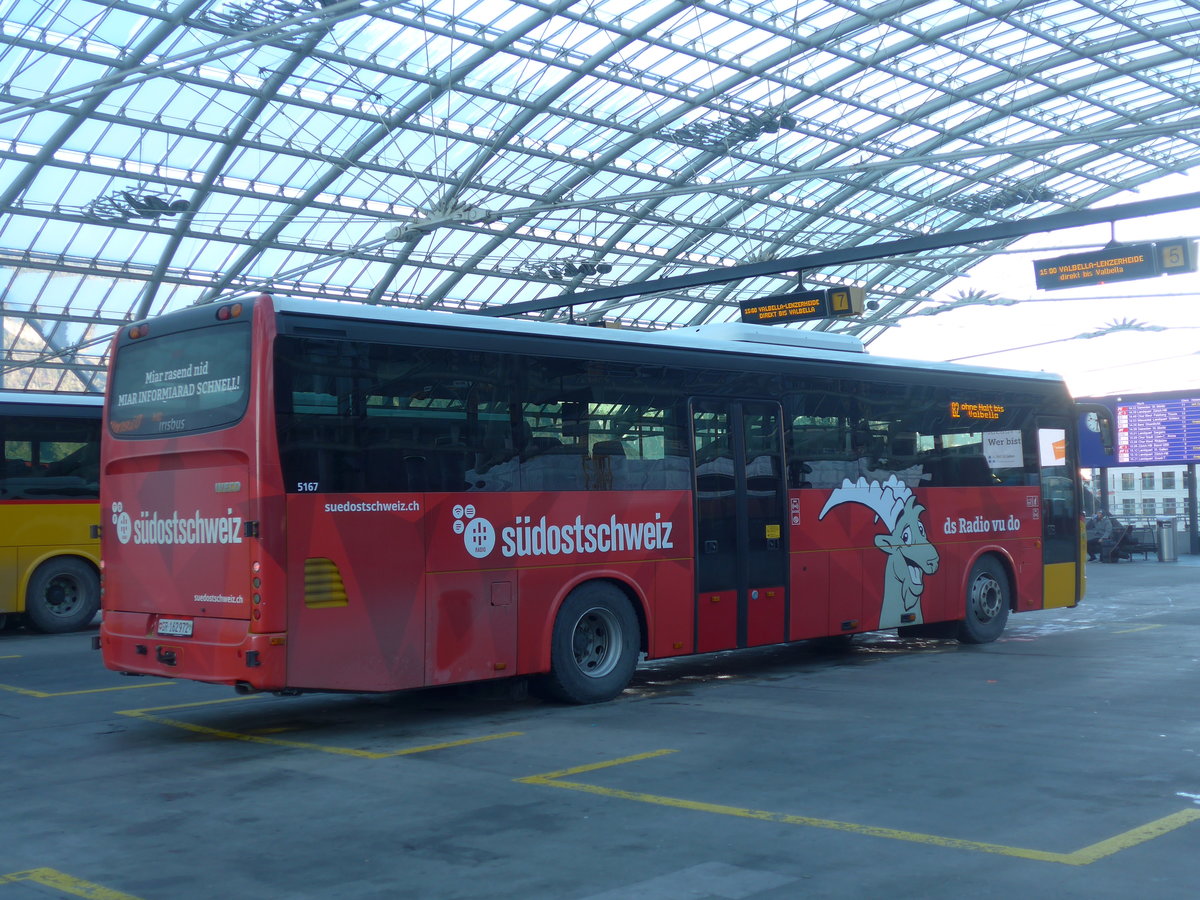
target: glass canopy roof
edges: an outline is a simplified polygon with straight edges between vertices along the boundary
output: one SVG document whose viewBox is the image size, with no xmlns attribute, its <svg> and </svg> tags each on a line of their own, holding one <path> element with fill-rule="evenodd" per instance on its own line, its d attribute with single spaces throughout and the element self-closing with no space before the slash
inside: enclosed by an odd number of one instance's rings
<svg viewBox="0 0 1200 900">
<path fill-rule="evenodd" d="M 674 290 L 654 290 L 660 279 L 1087 208 L 1113 193 L 1200 165 L 1200 0 L 777 0 L 160 0 L 0 0 L 0 292 L 4 325 L 3 386 L 101 390 L 108 337 L 121 323 L 189 305 L 260 291 L 354 303 L 466 310 L 555 297 L 608 285 L 645 284 L 638 296 L 561 307 L 530 315 L 651 329 L 730 320 L 739 302 L 797 289 L 796 271 Z M 805 287 L 862 286 L 874 303 L 862 316 L 805 325 L 872 338 L 971 265 L 977 256 L 915 254 L 818 268 L 801 274 Z"/>
</svg>

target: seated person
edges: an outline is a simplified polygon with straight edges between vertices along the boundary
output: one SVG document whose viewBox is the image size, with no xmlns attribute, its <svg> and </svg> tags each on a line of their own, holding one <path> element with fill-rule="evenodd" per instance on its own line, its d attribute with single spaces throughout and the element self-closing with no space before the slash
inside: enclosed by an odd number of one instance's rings
<svg viewBox="0 0 1200 900">
<path fill-rule="evenodd" d="M 1109 555 L 1109 560 L 1115 560 L 1119 558 L 1127 559 L 1131 558 L 1130 550 L 1136 543 L 1133 537 L 1132 528 L 1124 525 L 1114 516 L 1110 514 L 1108 518 L 1112 525 L 1111 538 L 1117 543 L 1112 548 Z"/>
<path fill-rule="evenodd" d="M 1096 537 L 1093 541 L 1093 532 L 1089 522 L 1087 547 L 1090 561 L 1095 554 L 1101 563 L 1131 558 L 1131 549 L 1136 543 L 1132 534 L 1132 528 L 1124 525 L 1113 515 L 1101 512 L 1096 515 Z"/>
<path fill-rule="evenodd" d="M 1101 555 L 1101 546 L 1103 541 L 1110 541 L 1112 537 L 1112 520 L 1101 510 L 1086 521 L 1085 527 L 1087 544 L 1088 561 L 1094 561 Z"/>
</svg>

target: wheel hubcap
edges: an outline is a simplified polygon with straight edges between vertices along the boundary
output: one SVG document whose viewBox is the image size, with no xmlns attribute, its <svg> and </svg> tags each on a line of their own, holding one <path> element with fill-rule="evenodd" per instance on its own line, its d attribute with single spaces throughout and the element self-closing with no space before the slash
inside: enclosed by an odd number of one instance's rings
<svg viewBox="0 0 1200 900">
<path fill-rule="evenodd" d="M 972 587 L 972 608 L 978 620 L 984 622 L 989 621 L 999 614 L 1002 607 L 1002 594 L 999 583 L 987 576 L 981 576 L 974 583 Z"/>
<path fill-rule="evenodd" d="M 622 651 L 621 631 L 615 617 L 610 610 L 598 607 L 586 611 L 578 620 L 573 633 L 573 653 L 579 671 L 588 676 L 598 678 L 609 674 L 615 667 Z"/>
<path fill-rule="evenodd" d="M 45 596 L 49 609 L 57 615 L 69 615 L 78 607 L 80 594 L 77 583 L 72 579 L 64 577 L 54 579 L 47 588 Z"/>
</svg>

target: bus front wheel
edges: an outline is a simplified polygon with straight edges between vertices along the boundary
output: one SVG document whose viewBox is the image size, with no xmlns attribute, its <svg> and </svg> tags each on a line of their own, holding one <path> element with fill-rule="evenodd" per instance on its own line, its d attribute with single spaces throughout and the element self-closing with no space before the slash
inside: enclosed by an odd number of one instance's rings
<svg viewBox="0 0 1200 900">
<path fill-rule="evenodd" d="M 64 557 L 46 561 L 34 573 L 29 582 L 26 594 L 26 613 L 28 621 L 38 630 L 47 633 L 62 633 L 77 630 L 91 622 L 99 609 L 100 597 L 99 578 L 90 564 L 78 558 Z"/>
<path fill-rule="evenodd" d="M 578 586 L 567 598 L 556 617 L 551 640 L 551 672 L 544 677 L 542 687 L 553 698 L 572 703 L 583 704 L 607 701 L 621 693 L 630 682 L 638 657 L 640 641 L 637 617 L 627 597 L 615 586 L 597 581 Z"/>
<path fill-rule="evenodd" d="M 960 642 L 977 644 L 992 642 L 1000 636 L 1005 628 L 1011 605 L 1011 592 L 1008 577 L 1002 565 L 992 557 L 983 557 L 973 565 L 967 584 L 965 603 L 965 617 L 959 624 L 957 637 Z"/>
</svg>

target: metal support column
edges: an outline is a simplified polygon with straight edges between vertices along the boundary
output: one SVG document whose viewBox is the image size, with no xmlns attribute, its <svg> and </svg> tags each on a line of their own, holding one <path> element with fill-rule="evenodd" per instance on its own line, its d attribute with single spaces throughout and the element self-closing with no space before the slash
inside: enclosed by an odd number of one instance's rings
<svg viewBox="0 0 1200 900">
<path fill-rule="evenodd" d="M 1187 467 L 1188 493 L 1188 528 L 1190 540 L 1189 553 L 1194 554 L 1200 554 L 1200 522 L 1198 522 L 1197 463 L 1192 463 Z"/>
</svg>

